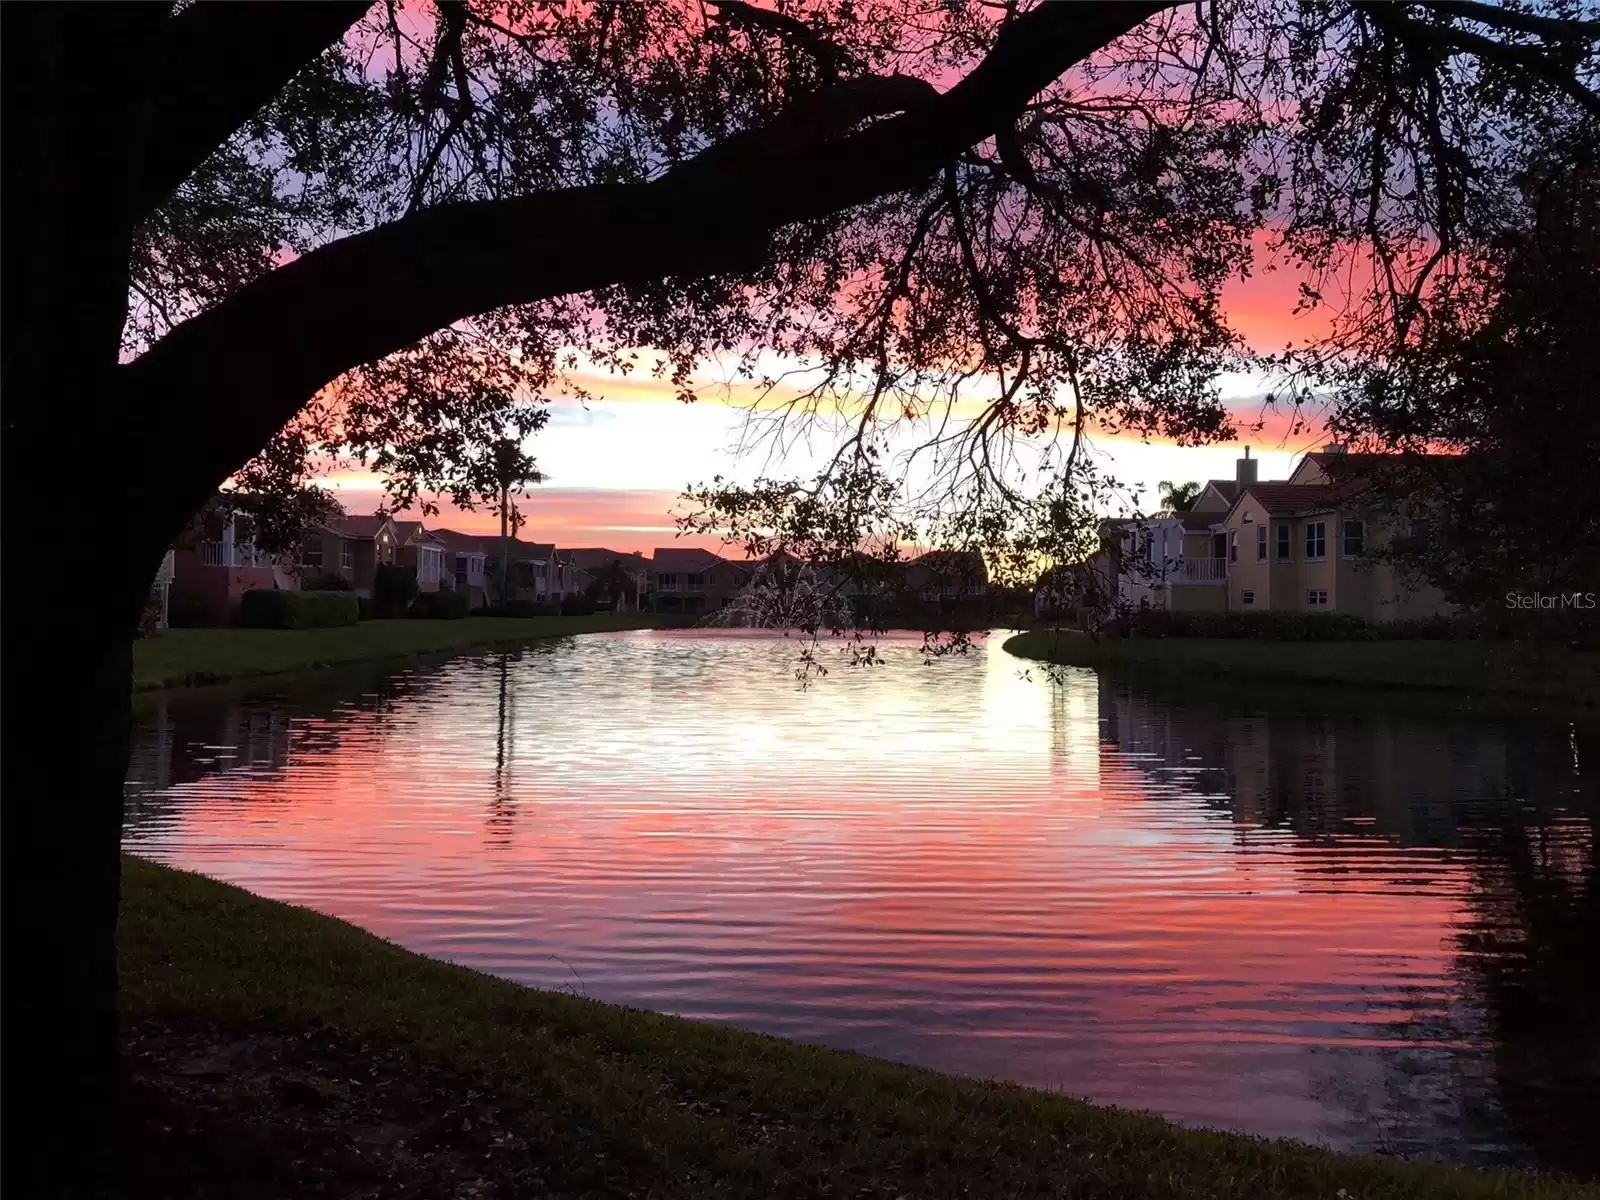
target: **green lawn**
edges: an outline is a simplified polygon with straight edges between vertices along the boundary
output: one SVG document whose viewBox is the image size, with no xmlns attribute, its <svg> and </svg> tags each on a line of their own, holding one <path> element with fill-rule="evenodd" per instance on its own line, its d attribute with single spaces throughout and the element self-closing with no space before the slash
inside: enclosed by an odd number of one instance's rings
<svg viewBox="0 0 1600 1200">
<path fill-rule="evenodd" d="M 1476 699 L 1534 701 L 1560 706 L 1591 706 L 1600 700 L 1600 653 L 1506 642 L 1469 641 L 1284 642 L 1255 639 L 1093 639 L 1077 631 L 1034 630 L 1014 636 L 1003 644 L 1006 651 L 1021 657 L 1074 666 L 1103 667 L 1182 678 L 1232 679 L 1452 692 Z"/>
<path fill-rule="evenodd" d="M 348 925 L 195 876 L 128 859 L 121 938 L 125 1023 L 135 1103 L 129 1176 L 152 1192 L 170 1196 L 266 1194 L 362 1196 L 943 1197 L 1207 1198 L 1593 1197 L 1597 1190 L 1525 1175 L 1491 1174 L 1339 1155 L 1293 1144 L 1182 1130 L 1164 1122 L 1012 1086 L 968 1081 L 851 1055 L 530 989 L 409 953 Z"/>
<path fill-rule="evenodd" d="M 601 614 L 585 617 L 473 618 L 461 620 L 375 620 L 348 627 L 289 630 L 237 629 L 175 629 L 134 643 L 135 690 L 204 684 L 366 661 L 444 652 L 473 646 L 524 641 L 583 633 L 649 628 L 657 623 L 650 615 Z"/>
</svg>

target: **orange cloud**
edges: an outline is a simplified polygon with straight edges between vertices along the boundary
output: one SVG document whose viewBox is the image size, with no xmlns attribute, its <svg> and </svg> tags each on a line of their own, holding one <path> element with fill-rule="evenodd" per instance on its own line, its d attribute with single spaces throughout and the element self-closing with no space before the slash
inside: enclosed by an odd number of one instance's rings
<svg viewBox="0 0 1600 1200">
<path fill-rule="evenodd" d="M 522 539 L 553 543 L 565 547 L 604 547 L 621 551 L 648 551 L 660 546 L 700 546 L 715 550 L 721 545 L 716 538 L 678 537 L 672 514 L 685 510 L 677 492 L 660 490 L 540 488 L 517 504 L 526 521 L 519 534 Z M 409 510 L 401 515 L 409 519 L 425 519 L 430 527 L 440 527 L 483 536 L 499 536 L 498 511 L 486 507 L 469 512 L 458 511 L 443 501 L 438 516 L 423 518 L 420 511 Z M 373 511 L 381 501 L 381 493 L 375 487 L 342 491 L 339 498 L 351 512 Z"/>
</svg>

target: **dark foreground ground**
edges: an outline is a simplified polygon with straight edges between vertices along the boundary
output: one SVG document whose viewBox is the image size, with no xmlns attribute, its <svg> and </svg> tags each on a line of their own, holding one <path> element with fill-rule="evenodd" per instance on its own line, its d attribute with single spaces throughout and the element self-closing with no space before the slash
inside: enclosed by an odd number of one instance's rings
<svg viewBox="0 0 1600 1200">
<path fill-rule="evenodd" d="M 155 1197 L 578 1197 L 1317 1197 L 1573 1197 L 1598 1193 L 1555 1181 L 1348 1157 L 1293 1145 L 1181 1130 L 1163 1122 L 1009 1086 L 989 1085 L 518 986 L 410 954 L 350 926 L 193 876 L 127 860 L 122 950 L 133 1107 L 123 1194 Z"/>
</svg>

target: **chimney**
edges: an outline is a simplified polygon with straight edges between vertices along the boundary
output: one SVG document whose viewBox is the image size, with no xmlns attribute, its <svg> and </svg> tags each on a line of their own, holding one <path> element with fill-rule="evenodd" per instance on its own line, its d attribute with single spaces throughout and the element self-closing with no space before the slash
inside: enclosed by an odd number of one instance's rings
<svg viewBox="0 0 1600 1200">
<path fill-rule="evenodd" d="M 1342 443 L 1331 443 L 1322 447 L 1321 453 L 1325 455 L 1344 455 L 1347 451 L 1347 446 Z"/>
<path fill-rule="evenodd" d="M 1257 483 L 1257 460 L 1250 458 L 1250 451 L 1247 446 L 1244 451 L 1244 457 L 1236 461 L 1236 483 L 1241 490 Z"/>
</svg>

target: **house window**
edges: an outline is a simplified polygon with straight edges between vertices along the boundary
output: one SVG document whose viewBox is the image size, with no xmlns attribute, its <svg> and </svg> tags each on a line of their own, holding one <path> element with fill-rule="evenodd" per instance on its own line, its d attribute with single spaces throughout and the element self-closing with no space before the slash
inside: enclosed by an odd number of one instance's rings
<svg viewBox="0 0 1600 1200">
<path fill-rule="evenodd" d="M 348 570 L 353 569 L 354 561 L 353 547 L 348 543 L 343 543 L 341 547 L 341 568 Z"/>
<path fill-rule="evenodd" d="M 691 573 L 686 576 L 686 586 L 691 587 L 696 587 L 703 586 L 704 582 L 704 578 L 703 574 L 697 573 Z"/>
<path fill-rule="evenodd" d="M 1237 532 L 1230 530 L 1228 534 L 1228 558 L 1230 562 L 1237 562 L 1238 557 L 1237 536 Z"/>
<path fill-rule="evenodd" d="M 1326 557 L 1326 522 L 1322 521 L 1306 522 L 1305 529 L 1305 556 L 1307 560 L 1322 559 Z"/>
<path fill-rule="evenodd" d="M 1290 524 L 1282 523 L 1277 526 L 1277 559 L 1281 562 L 1290 561 L 1292 556 L 1292 534 Z"/>
<path fill-rule="evenodd" d="M 1264 524 L 1257 527 L 1256 552 L 1257 561 L 1266 561 L 1268 554 L 1268 530 Z"/>
<path fill-rule="evenodd" d="M 302 547 L 300 558 L 300 565 L 308 569 L 320 571 L 323 565 L 323 549 L 320 541 L 306 544 Z"/>
<path fill-rule="evenodd" d="M 1343 543 L 1342 552 L 1345 557 L 1356 557 L 1362 553 L 1364 532 L 1363 522 L 1359 520 L 1345 520 L 1342 526 L 1342 535 Z"/>
<path fill-rule="evenodd" d="M 1244 590 L 1241 594 L 1241 601 L 1243 605 L 1250 606 L 1254 604 L 1254 594 L 1253 590 Z"/>
<path fill-rule="evenodd" d="M 1328 590 L 1309 590 L 1307 593 L 1307 603 L 1308 607 L 1326 607 L 1329 603 L 1329 595 Z"/>
</svg>

